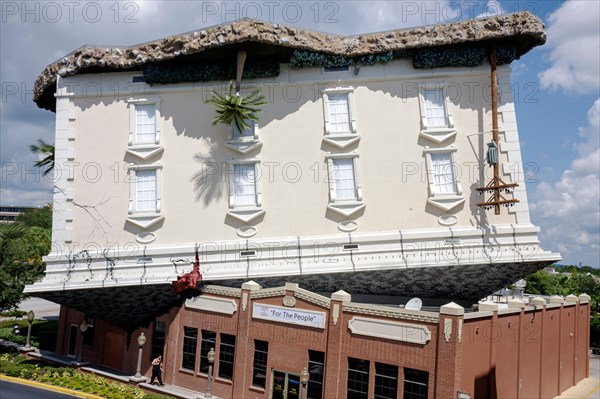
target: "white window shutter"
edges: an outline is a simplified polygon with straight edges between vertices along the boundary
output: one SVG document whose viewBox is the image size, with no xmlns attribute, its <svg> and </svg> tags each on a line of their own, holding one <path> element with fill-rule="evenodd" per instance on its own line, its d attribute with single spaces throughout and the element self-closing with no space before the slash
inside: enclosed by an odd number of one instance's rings
<svg viewBox="0 0 600 399">
<path fill-rule="evenodd" d="M 155 104 L 155 144 L 159 144 L 160 142 L 160 119 L 161 121 L 160 114 L 160 107 L 159 109 L 160 103 L 158 102 L 156 103 Z"/>
<path fill-rule="evenodd" d="M 259 139 L 259 130 L 258 123 L 255 121 L 253 121 L 253 129 L 254 139 L 257 140 Z"/>
<path fill-rule="evenodd" d="M 136 127 L 136 116 L 135 105 L 131 103 L 129 103 L 129 117 L 130 121 L 129 125 L 130 127 L 129 131 L 128 144 L 129 146 L 133 145 L 134 138 L 134 134 Z"/>
<path fill-rule="evenodd" d="M 443 90 L 444 100 L 444 102 L 447 120 L 447 124 L 449 128 L 453 128 L 454 126 L 454 122 L 451 108 L 449 99 L 447 94 L 447 90 L 445 87 Z"/>
<path fill-rule="evenodd" d="M 335 171 L 333 163 L 333 159 L 329 158 L 328 160 L 327 158 L 328 170 L 328 178 L 329 188 L 330 198 L 330 202 L 333 203 L 336 201 L 335 182 Z"/>
<path fill-rule="evenodd" d="M 262 174 L 258 163 L 254 163 L 254 171 L 255 177 L 254 184 L 255 186 L 256 204 L 257 207 L 262 207 L 262 197 L 261 186 L 260 181 L 262 177 Z M 256 129 L 256 125 L 255 123 L 255 127 Z"/>
<path fill-rule="evenodd" d="M 357 130 L 356 122 L 356 118 L 354 102 L 354 95 L 353 91 L 349 91 L 348 94 L 348 104 L 350 123 L 351 132 L 355 133 Z"/>
<path fill-rule="evenodd" d="M 235 204 L 235 182 L 234 184 L 235 173 L 234 168 L 235 168 L 233 163 L 229 163 L 228 166 L 228 173 L 229 195 L 229 208 L 234 208 Z"/>
<path fill-rule="evenodd" d="M 423 90 L 425 89 L 421 89 L 419 93 L 419 97 L 421 110 L 421 116 L 422 128 L 423 130 L 427 130 L 428 126 L 427 121 L 427 111 L 425 97 Z"/>
<path fill-rule="evenodd" d="M 358 175 L 359 173 L 358 158 L 359 160 L 358 156 L 353 158 L 354 179 L 355 183 L 357 200 L 362 202 L 362 188 L 360 184 L 360 180 Z"/>
<path fill-rule="evenodd" d="M 329 116 L 329 98 L 328 94 L 323 94 L 324 115 L 325 127 L 325 131 L 327 134 L 331 133 L 330 119 Z"/>
</svg>

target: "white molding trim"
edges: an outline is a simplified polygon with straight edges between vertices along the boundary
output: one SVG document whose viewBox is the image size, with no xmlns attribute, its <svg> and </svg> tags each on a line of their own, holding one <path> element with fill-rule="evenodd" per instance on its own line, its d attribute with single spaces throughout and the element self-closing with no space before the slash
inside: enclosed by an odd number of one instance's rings
<svg viewBox="0 0 600 399">
<path fill-rule="evenodd" d="M 253 137 L 243 137 L 234 135 L 237 129 L 233 123 L 229 128 L 228 139 L 224 145 L 232 150 L 244 155 L 254 150 L 258 149 L 262 146 L 262 142 L 259 137 L 259 127 L 256 121 L 251 120 L 249 122 L 253 131 Z"/>
<path fill-rule="evenodd" d="M 421 85 L 419 91 L 419 98 L 421 117 L 421 127 L 420 136 L 433 142 L 438 144 L 446 141 L 456 136 L 457 132 L 454 126 L 454 120 L 452 110 L 447 91 L 447 82 L 438 82 L 436 83 L 426 83 Z M 428 127 L 428 123 L 426 113 L 426 106 L 425 97 L 423 93 L 426 90 L 441 90 L 444 101 L 444 108 L 446 120 L 446 127 Z"/>
<path fill-rule="evenodd" d="M 257 156 L 253 158 L 245 159 L 231 159 L 227 161 L 228 173 L 229 201 L 229 208 L 227 214 L 232 217 L 247 224 L 265 213 L 265 211 L 262 207 L 262 196 L 260 180 L 260 167 L 257 167 L 261 161 Z M 255 191 L 256 205 L 246 205 L 240 206 L 235 204 L 234 169 L 235 165 L 254 165 Z"/>
<path fill-rule="evenodd" d="M 328 168 L 329 200 L 328 209 L 346 217 L 349 217 L 367 206 L 363 201 L 362 188 L 359 176 L 360 175 L 359 162 L 359 154 L 357 150 L 349 153 L 332 153 L 328 152 L 325 157 L 327 162 Z M 333 162 L 336 159 L 352 159 L 355 190 L 355 199 L 346 199 L 340 200 L 336 198 L 335 185 L 335 180 L 330 178 L 333 176 L 334 167 Z"/>
<path fill-rule="evenodd" d="M 447 212 L 455 208 L 465 202 L 463 195 L 462 187 L 455 171 L 453 171 L 455 194 L 438 194 L 434 193 L 433 188 L 434 181 L 433 176 L 433 168 L 431 154 L 434 153 L 449 153 L 451 158 L 451 165 L 458 165 L 455 155 L 458 149 L 454 144 L 448 147 L 436 148 L 425 147 L 424 152 L 426 161 L 428 184 L 428 196 L 427 203 L 443 210 Z"/>
<path fill-rule="evenodd" d="M 347 87 L 330 87 L 322 90 L 323 104 L 325 127 L 325 134 L 323 138 L 323 141 L 340 149 L 344 149 L 350 145 L 359 141 L 361 137 L 357 134 L 356 111 L 354 102 L 354 87 L 349 86 Z M 329 95 L 347 94 L 348 115 L 350 131 L 346 132 L 332 132 L 329 117 Z"/>
<path fill-rule="evenodd" d="M 431 333 L 425 325 L 389 321 L 385 320 L 361 317 L 354 316 L 348 323 L 348 327 L 353 334 L 362 335 L 398 341 L 424 345 L 431 340 Z"/>
<path fill-rule="evenodd" d="M 208 296 L 204 295 L 202 295 L 186 300 L 185 305 L 186 309 L 202 310 L 203 311 L 213 312 L 230 315 L 234 315 L 237 310 L 237 304 L 235 300 Z"/>
</svg>

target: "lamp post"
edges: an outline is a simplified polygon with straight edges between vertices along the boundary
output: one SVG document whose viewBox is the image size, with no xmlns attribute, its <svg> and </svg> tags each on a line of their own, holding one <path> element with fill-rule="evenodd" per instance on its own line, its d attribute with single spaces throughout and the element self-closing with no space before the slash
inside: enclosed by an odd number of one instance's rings
<svg viewBox="0 0 600 399">
<path fill-rule="evenodd" d="M 207 357 L 209 365 L 208 374 L 208 380 L 206 392 L 204 396 L 206 398 L 212 398 L 211 387 L 212 371 L 213 365 L 215 358 L 215 353 L 214 348 L 211 347 L 210 351 L 208 352 Z"/>
<path fill-rule="evenodd" d="M 139 348 L 138 353 L 138 357 L 136 373 L 134 377 L 134 378 L 138 379 L 142 379 L 141 370 L 141 366 L 143 347 L 146 342 L 146 338 L 143 331 L 142 331 L 137 340 Z"/>
<path fill-rule="evenodd" d="M 84 343 L 85 333 L 88 329 L 88 325 L 86 321 L 85 320 L 80 324 L 81 338 L 80 349 L 79 353 L 78 362 L 81 363 L 83 362 L 83 357 Z"/>
<path fill-rule="evenodd" d="M 308 372 L 306 367 L 305 366 L 300 374 L 300 380 L 302 387 L 302 392 L 301 399 L 306 399 L 307 397 L 307 384 L 309 380 L 310 376 L 309 372 Z"/>
<path fill-rule="evenodd" d="M 30 310 L 27 315 L 28 323 L 28 329 L 26 341 L 25 348 L 31 348 L 31 335 L 32 323 L 35 317 L 34 311 Z"/>
</svg>

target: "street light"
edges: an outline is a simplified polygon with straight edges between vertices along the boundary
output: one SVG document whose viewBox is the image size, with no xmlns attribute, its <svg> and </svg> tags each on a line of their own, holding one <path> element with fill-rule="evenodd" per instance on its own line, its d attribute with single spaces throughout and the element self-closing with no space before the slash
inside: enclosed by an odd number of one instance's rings
<svg viewBox="0 0 600 399">
<path fill-rule="evenodd" d="M 28 323 L 28 330 L 27 335 L 25 348 L 30 348 L 31 346 L 31 335 L 32 323 L 35 317 L 34 311 L 30 310 L 27 315 Z"/>
<path fill-rule="evenodd" d="M 138 357 L 136 373 L 134 377 L 134 378 L 139 379 L 143 378 L 142 377 L 141 372 L 141 367 L 142 355 L 143 347 L 146 342 L 146 338 L 143 331 L 142 331 L 137 340 L 139 346 Z"/>
<path fill-rule="evenodd" d="M 210 351 L 208 352 L 207 357 L 209 365 L 208 374 L 208 381 L 207 388 L 206 392 L 204 396 L 206 398 L 212 398 L 211 387 L 212 371 L 213 365 L 215 358 L 215 353 L 214 348 L 211 347 Z"/>
<path fill-rule="evenodd" d="M 83 362 L 83 358 L 84 342 L 85 333 L 88 329 L 88 325 L 86 321 L 85 320 L 81 323 L 80 327 L 81 335 L 81 339 L 79 355 L 78 362 L 81 363 Z"/>
<path fill-rule="evenodd" d="M 309 372 L 308 372 L 306 367 L 305 366 L 300 374 L 300 381 L 302 385 L 302 398 L 300 399 L 306 399 L 307 397 L 307 384 L 309 380 L 310 376 Z"/>
</svg>

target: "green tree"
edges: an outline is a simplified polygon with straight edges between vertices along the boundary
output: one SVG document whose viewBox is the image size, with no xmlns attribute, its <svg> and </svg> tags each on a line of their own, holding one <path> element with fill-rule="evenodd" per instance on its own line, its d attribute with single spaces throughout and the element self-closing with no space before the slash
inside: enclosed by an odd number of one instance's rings
<svg viewBox="0 0 600 399">
<path fill-rule="evenodd" d="M 20 223 L 16 222 L 0 224 L 0 311 L 14 309 L 26 296 L 23 292 L 25 285 L 32 283 L 43 276 L 44 264 L 42 257 L 50 251 L 51 243 L 51 229 L 35 226 L 31 227 Z"/>
<path fill-rule="evenodd" d="M 37 154 L 42 158 L 35 162 L 34 166 L 42 169 L 44 177 L 48 174 L 54 169 L 55 163 L 55 146 L 46 142 L 40 138 L 37 143 L 30 145 L 30 150 Z"/>
<path fill-rule="evenodd" d="M 40 227 L 47 229 L 51 229 L 52 225 L 52 209 L 50 205 L 47 205 L 42 208 L 34 209 L 28 209 L 22 213 L 18 217 L 17 215 L 16 221 L 21 223 L 26 226 L 33 227 L 35 226 Z"/>
</svg>

